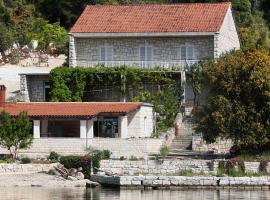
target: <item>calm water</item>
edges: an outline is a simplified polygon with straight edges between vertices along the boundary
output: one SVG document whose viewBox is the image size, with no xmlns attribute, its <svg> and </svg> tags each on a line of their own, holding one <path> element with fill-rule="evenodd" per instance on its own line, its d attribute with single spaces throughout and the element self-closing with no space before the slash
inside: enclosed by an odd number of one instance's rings
<svg viewBox="0 0 270 200">
<path fill-rule="evenodd" d="M 184 200 L 236 200 L 240 199 L 247 200 L 270 200 L 270 191 L 256 191 L 222 190 L 198 190 L 178 191 L 156 190 L 150 190 L 146 191 L 140 190 L 129 190 L 107 189 L 83 189 L 79 188 L 69 189 L 64 188 L 64 189 L 35 188 L 26 188 L 17 187 L 13 188 L 0 188 L 0 199 L 7 200 L 26 200 L 30 199 L 39 200 L 51 200 L 55 199 L 76 200 L 84 199 L 95 200 L 104 200 L 102 199 L 111 200 L 175 200 L 179 199 Z"/>
</svg>

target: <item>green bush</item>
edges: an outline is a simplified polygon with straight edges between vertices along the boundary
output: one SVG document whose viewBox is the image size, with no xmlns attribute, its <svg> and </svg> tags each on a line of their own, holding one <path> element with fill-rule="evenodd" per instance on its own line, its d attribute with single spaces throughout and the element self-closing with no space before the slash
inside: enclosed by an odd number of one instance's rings
<svg viewBox="0 0 270 200">
<path fill-rule="evenodd" d="M 80 162 L 81 168 L 82 166 L 82 171 L 86 178 L 89 178 L 91 174 L 91 158 L 90 154 L 85 154 L 87 155 L 83 156 Z"/>
<path fill-rule="evenodd" d="M 193 176 L 196 174 L 191 170 L 182 170 L 178 172 L 178 176 Z"/>
<path fill-rule="evenodd" d="M 69 156 L 62 156 L 60 159 L 60 163 L 64 165 L 64 167 L 69 169 L 71 168 L 75 168 L 77 169 L 81 167 L 81 161 L 83 157 L 81 156 L 77 156 L 71 155 Z"/>
<path fill-rule="evenodd" d="M 123 156 L 122 156 L 118 159 L 122 160 L 126 160 L 127 159 Z"/>
<path fill-rule="evenodd" d="M 58 162 L 60 158 L 60 155 L 56 152 L 52 151 L 54 152 L 51 152 L 48 158 L 50 160 L 53 162 Z"/>
<path fill-rule="evenodd" d="M 28 164 L 32 162 L 32 160 L 31 159 L 27 157 L 23 157 L 21 160 L 21 163 L 24 164 Z"/>
<path fill-rule="evenodd" d="M 137 157 L 132 155 L 129 160 L 134 161 L 138 161 L 140 159 L 138 158 Z"/>
<path fill-rule="evenodd" d="M 168 155 L 170 150 L 168 146 L 162 146 L 160 149 L 160 155 L 161 155 L 163 159 Z"/>
<path fill-rule="evenodd" d="M 3 158 L 5 159 L 0 159 L 0 164 L 3 163 L 12 163 L 16 162 L 16 160 L 12 158 Z"/>
<path fill-rule="evenodd" d="M 98 150 L 94 150 L 92 153 L 92 165 L 94 169 L 95 173 L 100 166 L 100 161 L 102 160 L 106 160 L 110 159 L 111 155 L 111 152 L 108 150 L 101 150 L 103 151 Z"/>
</svg>

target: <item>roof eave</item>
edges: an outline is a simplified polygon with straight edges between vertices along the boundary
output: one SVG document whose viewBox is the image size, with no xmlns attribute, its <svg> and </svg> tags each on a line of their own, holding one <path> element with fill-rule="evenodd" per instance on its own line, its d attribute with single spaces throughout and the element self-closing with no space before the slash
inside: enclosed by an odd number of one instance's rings
<svg viewBox="0 0 270 200">
<path fill-rule="evenodd" d="M 218 32 L 130 32 L 108 33 L 102 32 L 98 33 L 90 32 L 70 32 L 69 35 L 70 35 L 77 38 L 99 38 L 118 37 L 181 37 L 186 36 L 184 37 L 193 36 L 212 36 L 216 34 Z"/>
</svg>

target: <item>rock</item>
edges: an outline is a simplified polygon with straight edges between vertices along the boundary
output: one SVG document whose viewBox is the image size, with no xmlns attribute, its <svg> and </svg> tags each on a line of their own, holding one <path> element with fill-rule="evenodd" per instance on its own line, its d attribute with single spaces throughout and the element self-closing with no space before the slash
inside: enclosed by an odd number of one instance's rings
<svg viewBox="0 0 270 200">
<path fill-rule="evenodd" d="M 99 183 L 88 180 L 86 180 L 86 187 L 92 187 L 90 188 L 96 187 L 100 185 Z"/>
<path fill-rule="evenodd" d="M 67 180 L 74 181 L 79 180 L 77 178 L 72 176 L 68 176 L 67 179 Z"/>
<path fill-rule="evenodd" d="M 77 172 L 75 175 L 75 177 L 79 180 L 83 180 L 84 178 L 84 174 L 81 172 Z"/>
<path fill-rule="evenodd" d="M 60 176 L 61 174 L 55 169 L 50 169 L 48 172 L 49 175 L 53 175 Z"/>
</svg>

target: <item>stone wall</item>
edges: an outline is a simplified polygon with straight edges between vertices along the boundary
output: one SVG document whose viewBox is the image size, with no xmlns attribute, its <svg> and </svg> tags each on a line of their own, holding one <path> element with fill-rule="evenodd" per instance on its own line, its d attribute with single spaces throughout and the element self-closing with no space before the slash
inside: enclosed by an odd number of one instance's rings
<svg viewBox="0 0 270 200">
<path fill-rule="evenodd" d="M 54 167 L 58 165 L 58 163 L 46 164 L 20 164 L 14 163 L 16 164 L 0 164 L 0 174 L 3 173 L 30 173 L 43 172 L 47 172 L 52 169 L 54 169 Z"/>
<path fill-rule="evenodd" d="M 174 174 L 179 172 L 183 170 L 191 170 L 196 173 L 204 172 L 205 173 L 216 173 L 218 166 L 218 162 L 213 161 L 209 160 L 178 160 L 173 160 L 146 160 L 136 161 L 122 160 L 124 161 L 118 160 L 102 160 L 100 164 L 100 169 L 103 171 L 108 172 L 112 174 L 119 174 L 121 175 L 126 174 L 130 175 L 141 174 Z"/>
<path fill-rule="evenodd" d="M 214 177 L 194 176 L 194 177 L 176 176 L 119 176 L 92 175 L 91 179 L 104 185 L 112 185 L 124 187 L 131 187 L 151 189 L 151 188 L 164 189 L 172 189 L 176 187 L 182 187 L 195 188 L 199 187 L 213 188 L 234 187 L 238 188 L 244 187 L 259 188 L 270 189 L 270 177 Z"/>
<path fill-rule="evenodd" d="M 145 157 L 149 154 L 154 153 L 158 153 L 163 141 L 162 139 L 142 138 L 131 138 L 127 139 L 115 138 L 95 138 L 91 139 L 69 138 L 41 138 L 39 139 L 34 139 L 32 145 L 30 149 L 20 151 L 20 155 L 26 155 L 32 157 L 43 157 L 48 156 L 50 152 L 55 151 L 62 155 L 84 155 L 86 152 L 86 147 L 91 147 L 102 150 L 109 150 L 114 154 L 111 156 L 119 158 L 121 156 L 129 157 L 133 155 L 139 157 Z M 0 147 L 0 153 L 10 153 L 5 149 Z"/>
<path fill-rule="evenodd" d="M 221 28 L 220 32 L 216 34 L 215 39 L 215 58 L 216 58 L 225 53 L 234 49 L 240 49 L 240 43 L 236 28 L 233 17 L 231 8 L 229 9 L 226 15 Z"/>
<path fill-rule="evenodd" d="M 20 75 L 20 88 L 21 92 L 24 97 L 24 101 L 39 102 L 43 102 L 44 100 L 44 82 L 49 81 L 49 75 L 47 74 L 43 74 L 45 75 Z"/>
<path fill-rule="evenodd" d="M 225 140 L 217 139 L 217 141 L 216 142 L 211 144 L 207 144 L 203 139 L 201 135 L 194 135 L 192 141 L 192 150 L 198 152 L 209 152 L 209 151 L 217 153 L 228 153 L 230 149 L 233 145 L 233 144 L 231 140 Z"/>
<path fill-rule="evenodd" d="M 69 62 L 71 66 L 88 66 L 86 61 L 95 61 L 95 62 L 100 60 L 100 46 L 113 46 L 113 61 L 140 61 L 140 47 L 146 44 L 153 47 L 153 61 L 172 62 L 176 62 L 181 60 L 180 50 L 180 46 L 188 44 L 190 45 L 194 45 L 194 60 L 197 60 L 208 57 L 209 58 L 213 58 L 214 54 L 214 44 L 213 37 L 209 36 L 199 36 L 195 37 L 190 37 L 160 38 L 113 38 L 109 39 L 93 38 L 75 38 L 74 42 L 72 37 L 70 39 L 70 43 L 74 43 L 75 45 L 72 44 L 72 49 L 70 49 L 70 54 L 74 60 Z"/>
</svg>

